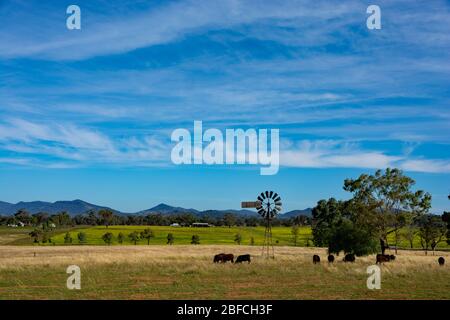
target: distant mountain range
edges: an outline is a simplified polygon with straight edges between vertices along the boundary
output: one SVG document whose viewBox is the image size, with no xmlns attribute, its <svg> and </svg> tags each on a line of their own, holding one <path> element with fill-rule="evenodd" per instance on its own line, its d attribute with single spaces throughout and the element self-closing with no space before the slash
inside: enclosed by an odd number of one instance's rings
<svg viewBox="0 0 450 320">
<path fill-rule="evenodd" d="M 107 207 L 95 205 L 78 199 L 71 201 L 57 201 L 52 203 L 50 202 L 37 201 L 27 202 L 19 202 L 15 204 L 0 201 L 0 214 L 6 215 L 10 215 L 14 214 L 19 210 L 23 209 L 32 214 L 40 212 L 45 212 L 51 214 L 53 214 L 64 211 L 68 212 L 71 215 L 75 215 L 79 214 L 84 213 L 90 210 L 98 211 L 102 209 L 109 209 L 118 214 L 121 212 Z"/>
<path fill-rule="evenodd" d="M 175 207 L 162 203 L 152 208 L 132 213 L 125 213 L 105 206 L 101 206 L 93 204 L 78 199 L 71 201 L 57 201 L 52 203 L 50 202 L 37 201 L 27 202 L 19 202 L 15 204 L 0 201 L 0 215 L 13 215 L 19 210 L 23 209 L 32 214 L 43 212 L 54 214 L 64 211 L 68 212 L 72 216 L 85 213 L 90 210 L 97 211 L 104 209 L 112 210 L 115 214 L 126 215 L 143 215 L 154 214 L 171 215 L 176 214 L 191 213 L 198 216 L 207 216 L 205 215 L 220 217 L 227 213 L 232 213 L 239 216 L 258 216 L 257 211 L 243 209 L 239 210 L 229 209 L 231 210 L 206 210 L 202 211 L 194 209 L 188 209 L 180 207 Z M 279 216 L 282 218 L 292 218 L 301 215 L 311 216 L 311 207 L 303 210 L 295 210 L 284 213 Z"/>
</svg>

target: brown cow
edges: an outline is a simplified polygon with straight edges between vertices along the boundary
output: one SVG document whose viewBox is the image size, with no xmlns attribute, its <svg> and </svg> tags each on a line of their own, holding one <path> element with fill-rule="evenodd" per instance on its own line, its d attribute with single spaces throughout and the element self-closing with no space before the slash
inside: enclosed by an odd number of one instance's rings
<svg viewBox="0 0 450 320">
<path fill-rule="evenodd" d="M 313 262 L 314 264 L 319 263 L 320 263 L 320 257 L 317 255 L 313 255 Z"/>
<path fill-rule="evenodd" d="M 220 260 L 224 263 L 228 262 L 226 261 L 232 261 L 230 262 L 234 263 L 234 255 L 232 254 L 223 254 L 222 256 L 222 260 Z"/>
<path fill-rule="evenodd" d="M 213 262 L 215 263 L 222 262 L 223 260 L 223 255 L 225 255 L 225 253 L 221 253 L 216 255 L 215 254 Z"/>
</svg>

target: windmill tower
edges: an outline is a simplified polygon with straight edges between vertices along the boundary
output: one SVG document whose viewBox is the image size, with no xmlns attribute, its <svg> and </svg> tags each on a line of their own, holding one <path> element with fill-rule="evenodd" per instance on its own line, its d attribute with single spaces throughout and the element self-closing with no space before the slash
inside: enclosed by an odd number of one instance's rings
<svg viewBox="0 0 450 320">
<path fill-rule="evenodd" d="M 281 210 L 282 203 L 281 202 L 281 197 L 276 193 L 272 191 L 265 191 L 260 194 L 255 202 L 242 202 L 242 208 L 256 208 L 258 212 L 265 221 L 265 225 L 264 240 L 262 250 L 262 256 L 269 258 L 274 258 L 274 248 L 272 238 L 272 228 L 271 224 L 272 220 L 276 217 Z"/>
</svg>

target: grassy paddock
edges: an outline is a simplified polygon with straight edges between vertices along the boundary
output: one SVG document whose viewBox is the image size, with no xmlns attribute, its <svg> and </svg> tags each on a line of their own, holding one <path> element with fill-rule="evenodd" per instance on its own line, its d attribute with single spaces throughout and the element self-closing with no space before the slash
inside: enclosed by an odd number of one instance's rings
<svg viewBox="0 0 450 320">
<path fill-rule="evenodd" d="M 318 248 L 276 247 L 276 260 L 260 258 L 260 247 L 250 246 L 189 245 L 167 246 L 154 245 L 150 246 L 60 246 L 51 247 L 41 246 L 0 246 L 0 299 L 7 299 L 283 299 L 450 299 L 450 253 L 438 253 L 446 257 L 447 265 L 438 267 L 437 256 L 425 255 L 421 252 L 399 252 L 396 261 L 382 265 L 382 290 L 368 290 L 366 286 L 366 267 L 375 263 L 375 256 L 358 258 L 355 263 L 343 263 L 340 256 L 332 266 L 327 263 L 325 250 Z M 213 255 L 220 252 L 237 254 L 252 253 L 253 263 L 240 265 L 211 263 Z M 74 291 L 66 289 L 66 267 L 72 263 L 81 267 L 82 290 Z M 312 265 L 312 254 L 319 254 L 323 260 L 320 265 Z"/>
<path fill-rule="evenodd" d="M 264 227 L 215 227 L 205 228 L 183 227 L 157 226 L 111 226 L 107 228 L 103 226 L 98 226 L 78 230 L 71 232 L 71 236 L 74 240 L 74 244 L 78 244 L 77 235 L 78 232 L 85 232 L 87 236 L 87 244 L 100 245 L 105 244 L 101 237 L 107 232 L 113 233 L 114 237 L 113 245 L 117 245 L 117 235 L 121 232 L 126 236 L 125 240 L 123 244 L 128 245 L 133 244 L 128 237 L 128 234 L 134 231 L 140 232 L 149 227 L 154 233 L 155 237 L 150 240 L 150 244 L 155 245 L 167 244 L 167 237 L 168 233 L 172 233 L 175 239 L 173 244 L 178 245 L 190 244 L 192 235 L 197 234 L 200 238 L 200 244 L 235 244 L 234 240 L 237 233 L 241 234 L 242 240 L 241 244 L 245 245 L 249 245 L 252 237 L 254 238 L 255 245 L 259 245 L 263 243 L 264 233 Z M 273 242 L 278 241 L 278 245 L 293 245 L 291 232 L 291 228 L 285 227 L 273 227 Z M 312 239 L 310 227 L 301 227 L 299 231 L 298 246 L 306 246 L 307 238 Z M 56 244 L 64 244 L 64 232 L 52 238 Z M 140 245 L 147 245 L 147 240 L 143 239 L 137 243 Z M 312 240 L 309 244 L 312 245 Z"/>
</svg>

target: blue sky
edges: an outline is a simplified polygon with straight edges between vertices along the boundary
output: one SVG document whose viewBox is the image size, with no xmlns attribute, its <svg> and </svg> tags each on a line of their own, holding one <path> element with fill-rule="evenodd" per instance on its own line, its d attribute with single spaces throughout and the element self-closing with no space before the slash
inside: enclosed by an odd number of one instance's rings
<svg viewBox="0 0 450 320">
<path fill-rule="evenodd" d="M 11 202 L 38 200 L 48 201 L 80 199 L 129 212 L 151 207 L 161 202 L 200 209 L 217 208 L 238 208 L 241 200 L 253 200 L 260 191 L 273 188 L 283 196 L 285 211 L 312 206 L 321 198 L 348 196 L 342 190 L 343 179 L 380 168 L 399 167 L 416 180 L 416 187 L 432 193 L 435 213 L 447 209 L 450 177 L 450 58 L 450 4 L 445 1 L 347 1 L 335 4 L 321 1 L 91 1 L 0 1 L 0 182 L 0 200 Z M 192 129 L 194 120 L 202 120 L 204 128 L 280 128 L 280 172 L 273 176 L 259 176 L 259 166 L 174 166 L 170 160 L 171 144 L 170 135 L 175 128 Z M 382 15 L 382 30 L 368 30 L 366 26 L 368 4 L 379 4 Z M 67 30 L 66 9 L 72 3 L 81 7 L 82 30 Z"/>
</svg>

